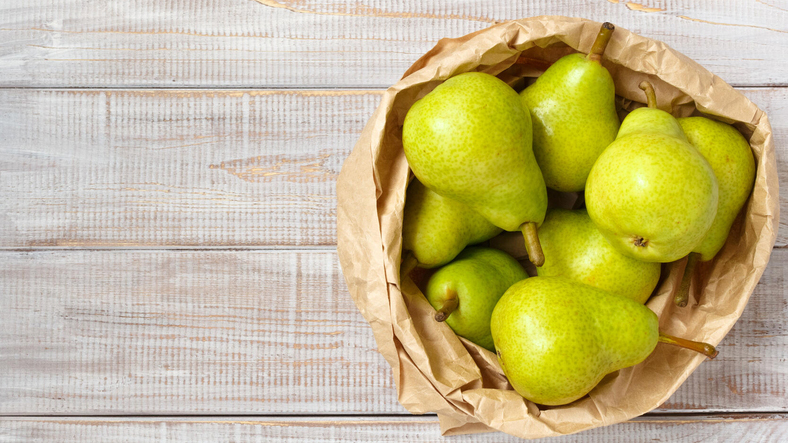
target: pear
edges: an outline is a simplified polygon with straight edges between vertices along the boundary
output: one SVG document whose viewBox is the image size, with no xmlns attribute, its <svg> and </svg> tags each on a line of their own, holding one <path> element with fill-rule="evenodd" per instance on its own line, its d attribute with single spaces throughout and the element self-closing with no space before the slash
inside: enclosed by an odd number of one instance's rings
<svg viewBox="0 0 788 443">
<path fill-rule="evenodd" d="M 570 210 L 554 208 L 548 211 L 545 219 L 538 232 L 545 257 L 545 264 L 536 270 L 539 276 L 562 276 L 574 281 L 586 284 L 643 303 L 647 301 L 657 284 L 660 276 L 661 264 L 640 261 L 621 254 L 606 240 L 596 227 L 584 209 Z"/>
<path fill-rule="evenodd" d="M 456 257 L 467 245 L 483 242 L 500 233 L 501 229 L 490 223 L 483 217 L 463 204 L 435 193 L 415 179 L 408 186 L 404 211 L 403 232 L 403 249 L 411 252 L 415 258 L 419 267 L 432 268 L 446 264 Z"/>
<path fill-rule="evenodd" d="M 590 53 L 586 55 L 577 53 L 564 56 L 547 69 L 535 82 L 520 93 L 524 105 L 530 112 L 533 125 L 533 148 L 536 159 L 541 169 L 547 187 L 564 192 L 575 192 L 584 190 L 587 177 L 594 163 L 603 150 L 615 140 L 619 127 L 615 104 L 615 85 L 609 72 L 601 64 L 601 57 L 614 29 L 612 24 L 604 23 Z"/>
<path fill-rule="evenodd" d="M 653 262 L 672 262 L 689 254 L 703 239 L 715 218 L 718 202 L 718 183 L 710 165 L 686 139 L 676 119 L 669 114 L 656 108 L 656 98 L 650 83 L 644 82 L 640 85 L 647 93 L 649 107 L 636 109 L 623 120 L 618 137 L 598 158 L 589 175 L 585 191 L 585 197 L 588 213 L 595 224 L 612 245 L 623 254 L 642 261 Z"/>
<path fill-rule="evenodd" d="M 620 369 L 638 364 L 651 354 L 658 342 L 673 344 L 700 352 L 712 359 L 718 354 L 712 345 L 681 339 L 660 333 L 657 316 L 647 307 L 633 300 L 559 277 L 534 277 L 516 283 L 505 292 L 494 309 L 491 320 L 491 331 L 500 364 L 514 389 L 528 400 L 545 405 L 563 405 L 583 397 L 600 382 L 605 375 Z"/>
<path fill-rule="evenodd" d="M 717 214 L 710 228 L 700 244 L 695 247 L 689 257 L 682 283 L 676 297 L 676 305 L 684 307 L 687 303 L 691 278 L 695 265 L 699 261 L 710 261 L 724 245 L 734 220 L 747 200 L 754 186 L 755 172 L 755 163 L 750 145 L 740 132 L 732 126 L 725 123 L 698 116 L 677 119 L 691 144 L 701 153 L 711 166 L 718 181 L 719 189 L 719 200 Z"/>
<path fill-rule="evenodd" d="M 538 241 L 537 227 L 543 221 L 547 206 L 547 195 L 543 177 L 533 154 L 530 114 L 524 109 L 517 93 L 500 79 L 486 73 L 472 72 L 458 75 L 447 80 L 414 104 L 408 112 L 403 124 L 402 143 L 409 165 L 418 179 L 427 187 L 441 195 L 463 203 L 498 227 L 508 231 L 523 231 L 530 260 L 538 266 L 544 261 Z"/>
<path fill-rule="evenodd" d="M 437 271 L 429 280 L 426 290 L 426 298 L 437 311 L 435 318 L 438 322 L 445 321 L 455 333 L 489 350 L 494 350 L 492 337 L 490 331 L 490 318 L 496 304 L 505 291 L 513 284 L 528 277 L 527 273 L 517 261 L 503 251 L 491 248 L 471 247 L 460 253 L 454 261 Z"/>
</svg>

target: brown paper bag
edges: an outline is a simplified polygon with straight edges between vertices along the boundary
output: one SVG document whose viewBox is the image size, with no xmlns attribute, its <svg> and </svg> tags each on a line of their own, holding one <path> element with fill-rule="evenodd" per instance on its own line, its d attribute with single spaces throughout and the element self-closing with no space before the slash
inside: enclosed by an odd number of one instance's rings
<svg viewBox="0 0 788 443">
<path fill-rule="evenodd" d="M 343 168 L 338 181 L 338 254 L 348 286 L 357 307 L 371 325 L 380 351 L 392 367 L 400 402 L 413 414 L 437 412 L 444 435 L 498 430 L 524 438 L 562 435 L 624 421 L 660 406 L 706 358 L 696 353 L 661 345 L 641 364 L 608 375 L 589 395 L 566 406 L 539 409 L 511 389 L 493 353 L 457 337 L 447 325 L 432 320 L 433 310 L 410 277 L 399 280 L 402 217 L 409 171 L 401 143 L 401 126 L 411 105 L 448 77 L 467 71 L 484 71 L 516 85 L 524 77 L 537 77 L 545 67 L 567 53 L 589 51 L 601 23 L 567 17 L 538 17 L 503 23 L 457 39 L 443 39 L 411 67 L 402 80 L 387 90 Z M 740 93 L 690 59 L 662 43 L 617 28 L 604 54 L 604 63 L 614 78 L 621 108 L 630 110 L 646 99 L 637 85 L 646 78 L 655 85 L 660 107 L 682 117 L 699 111 L 736 125 L 749 138 L 756 157 L 757 175 L 753 194 L 734 227 L 725 246 L 711 263 L 700 265 L 701 276 L 693 292 L 701 295 L 685 308 L 676 308 L 671 301 L 685 263 L 666 264 L 666 275 L 647 305 L 660 316 L 660 328 L 667 333 L 718 344 L 738 319 L 767 264 L 775 240 L 779 215 L 778 184 L 771 128 L 765 113 Z"/>
</svg>

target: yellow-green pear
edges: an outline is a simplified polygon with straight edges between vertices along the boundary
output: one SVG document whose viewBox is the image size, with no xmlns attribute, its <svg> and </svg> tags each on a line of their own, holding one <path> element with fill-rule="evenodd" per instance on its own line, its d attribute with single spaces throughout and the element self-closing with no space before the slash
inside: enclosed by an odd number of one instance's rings
<svg viewBox="0 0 788 443">
<path fill-rule="evenodd" d="M 526 399 L 542 405 L 563 405 L 583 397 L 597 385 L 605 375 L 620 369 L 638 364 L 651 354 L 658 342 L 673 344 L 700 352 L 712 359 L 718 354 L 712 345 L 677 338 L 661 333 L 657 316 L 648 307 L 630 299 L 560 277 L 532 277 L 516 283 L 507 290 L 495 306 L 491 319 L 491 332 L 500 364 L 513 388 Z"/>
<path fill-rule="evenodd" d="M 455 260 L 438 270 L 429 280 L 425 294 L 429 302 L 437 311 L 435 318 L 439 321 L 445 321 L 456 334 L 492 351 L 493 342 L 490 330 L 490 318 L 496 304 L 505 291 L 513 284 L 529 276 L 516 260 L 504 252 L 496 249 L 477 247 L 469 247 L 459 254 Z"/>
<path fill-rule="evenodd" d="M 652 86 L 644 81 L 640 86 L 647 91 L 649 107 L 636 109 L 623 120 L 618 137 L 598 158 L 589 175 L 585 191 L 585 197 L 588 213 L 599 230 L 618 251 L 635 259 L 651 262 L 672 262 L 689 254 L 703 239 L 711 226 L 717 212 L 718 188 L 717 180 L 708 162 L 686 139 L 677 121 L 669 114 L 656 108 L 656 100 Z"/>
<path fill-rule="evenodd" d="M 548 210 L 545 220 L 538 231 L 545 258 L 545 264 L 536 270 L 539 276 L 561 276 L 643 303 L 647 301 L 659 281 L 661 267 L 659 263 L 641 261 L 621 254 L 607 241 L 594 224 L 585 209 L 572 210 L 553 208 Z"/>
<path fill-rule="evenodd" d="M 751 148 L 748 142 L 738 130 L 731 125 L 703 117 L 678 118 L 678 121 L 691 144 L 701 153 L 711 166 L 717 179 L 719 187 L 719 202 L 716 216 L 709 230 L 699 245 L 695 247 L 689 257 L 680 289 L 676 295 L 676 305 L 685 306 L 688 300 L 691 277 L 697 261 L 710 261 L 724 245 L 734 220 L 747 200 L 753 188 L 755 176 L 755 164 Z"/>
<path fill-rule="evenodd" d="M 437 193 L 465 204 L 498 227 L 508 231 L 523 231 L 530 260 L 539 266 L 543 261 L 536 231 L 543 220 L 547 206 L 547 195 L 543 177 L 532 152 L 532 132 L 530 115 L 523 107 L 518 94 L 500 79 L 485 73 L 472 72 L 461 74 L 448 79 L 412 106 L 404 120 L 402 138 L 405 155 L 416 177 L 426 186 Z"/>
<path fill-rule="evenodd" d="M 499 234 L 502 230 L 489 222 L 483 217 L 465 205 L 431 191 L 415 179 L 408 186 L 404 211 L 403 230 L 403 250 L 411 252 L 416 260 L 419 267 L 430 268 L 443 265 L 451 261 L 468 245 L 483 242 Z"/>
<path fill-rule="evenodd" d="M 520 93 L 524 105 L 530 112 L 533 125 L 533 149 L 547 187 L 564 192 L 583 191 L 590 169 L 600 154 L 616 137 L 619 127 L 615 104 L 615 85 L 609 72 L 601 63 L 601 58 L 614 29 L 612 24 L 604 23 L 589 55 L 577 53 L 564 56 L 547 69 L 535 82 Z"/>
</svg>

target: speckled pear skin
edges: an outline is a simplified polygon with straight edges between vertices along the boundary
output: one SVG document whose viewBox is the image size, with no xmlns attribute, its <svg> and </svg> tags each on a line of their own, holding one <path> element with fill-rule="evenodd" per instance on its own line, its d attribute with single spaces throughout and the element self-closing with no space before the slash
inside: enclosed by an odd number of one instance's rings
<svg viewBox="0 0 788 443">
<path fill-rule="evenodd" d="M 464 250 L 454 261 L 440 269 L 430 278 L 426 290 L 426 298 L 436 310 L 440 309 L 447 287 L 456 291 L 459 298 L 459 305 L 445 320 L 455 333 L 489 350 L 495 351 L 490 330 L 490 319 L 495 305 L 506 290 L 515 283 L 528 277 L 527 273 L 516 260 L 504 252 L 496 249 L 477 247 L 472 247 Z"/>
<path fill-rule="evenodd" d="M 473 72 L 460 74 L 447 80 L 413 105 L 406 116 L 403 127 L 403 147 L 410 166 L 417 178 L 426 186 L 439 194 L 464 203 L 495 225 L 508 231 L 517 231 L 524 222 L 542 223 L 547 205 L 547 194 L 543 178 L 532 152 L 532 134 L 530 116 L 522 105 L 518 94 L 504 82 L 491 75 Z"/>
<path fill-rule="evenodd" d="M 403 249 L 411 251 L 421 267 L 430 268 L 446 264 L 456 257 L 467 245 L 483 242 L 500 233 L 501 229 L 490 223 L 483 217 L 464 204 L 436 194 L 414 179 L 408 186 L 404 211 L 403 232 Z"/>
<path fill-rule="evenodd" d="M 588 173 L 601 152 L 615 139 L 619 128 L 619 122 L 615 106 L 615 85 L 609 72 L 600 63 L 589 60 L 585 54 L 571 54 L 561 58 L 543 73 L 536 82 L 520 93 L 524 106 L 530 111 L 533 127 L 533 150 L 547 187 L 564 192 L 576 192 L 584 189 Z"/>
<path fill-rule="evenodd" d="M 591 220 L 585 209 L 571 210 L 555 208 L 549 210 L 543 223 L 538 232 L 545 258 L 544 266 L 537 268 L 538 276 L 562 276 L 574 281 L 592 286 L 636 301 L 642 304 L 648 300 L 659 280 L 661 269 L 661 264 L 640 261 L 619 253 L 602 235 Z"/>
<path fill-rule="evenodd" d="M 619 139 L 624 137 L 633 133 L 651 133 L 671 135 L 684 141 L 688 140 L 679 123 L 675 117 L 668 113 L 659 109 L 645 107 L 641 107 L 629 113 L 622 124 L 616 138 Z"/>
<path fill-rule="evenodd" d="M 657 316 L 649 308 L 632 300 L 560 277 L 534 277 L 522 281 L 509 288 L 496 305 L 491 318 L 491 330 L 500 363 L 510 383 L 520 395 L 538 404 L 549 405 L 563 405 L 583 397 L 597 385 L 606 374 L 640 363 L 654 350 L 659 336 Z"/>
<path fill-rule="evenodd" d="M 683 138 L 674 136 L 675 129 L 668 123 L 673 117 L 663 111 L 652 109 L 642 113 L 638 109 L 624 119 L 618 137 L 599 157 L 588 177 L 585 194 L 588 213 L 599 230 L 619 252 L 636 259 L 649 262 L 672 262 L 689 254 L 702 240 L 711 226 L 717 211 L 718 199 L 718 184 L 710 165 L 697 150 Z M 649 126 L 652 120 L 658 129 L 668 127 L 669 133 L 662 133 Z M 641 131 L 629 130 L 636 122 L 641 127 Z M 637 119 L 630 120 L 630 116 L 636 112 Z"/>
<path fill-rule="evenodd" d="M 678 119 L 691 144 L 703 155 L 712 167 L 719 185 L 719 203 L 716 217 L 711 227 L 701 243 L 693 251 L 701 254 L 701 261 L 711 260 L 723 246 L 729 234 L 730 229 L 736 217 L 747 200 L 753 188 L 756 169 L 752 150 L 748 142 L 736 128 L 725 123 L 698 116 Z"/>
</svg>

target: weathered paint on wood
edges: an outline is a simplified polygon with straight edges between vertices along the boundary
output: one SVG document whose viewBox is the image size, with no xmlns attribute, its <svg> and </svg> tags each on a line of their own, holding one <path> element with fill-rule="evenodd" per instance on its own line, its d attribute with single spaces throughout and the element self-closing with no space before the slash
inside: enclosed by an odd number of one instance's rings
<svg viewBox="0 0 788 443">
<path fill-rule="evenodd" d="M 22 3 L 4 2 L 0 10 L 0 86 L 57 87 L 386 87 L 396 82 L 406 69 L 441 38 L 461 36 L 501 21 L 541 15 L 566 15 L 613 22 L 618 26 L 666 42 L 732 84 L 742 86 L 787 85 L 788 59 L 775 55 L 788 53 L 788 6 L 778 0 L 694 2 L 667 2 L 660 0 L 619 1 L 545 0 L 493 3 L 483 0 L 434 2 L 379 0 L 352 3 L 323 0 L 197 0 L 157 1 L 30 0 Z"/>
<path fill-rule="evenodd" d="M 406 414 L 397 401 L 391 370 L 377 350 L 369 327 L 350 300 L 333 250 L 276 251 L 78 251 L 0 252 L 0 410 L 0 414 L 257 414 Z M 775 249 L 771 263 L 741 319 L 720 346 L 718 359 L 703 364 L 662 408 L 662 412 L 753 411 L 788 412 L 788 369 L 784 363 L 788 348 L 788 294 L 785 289 L 788 272 L 788 249 Z"/>
<path fill-rule="evenodd" d="M 380 99 L 379 91 L 282 91 L 270 92 L 210 91 L 58 91 L 0 90 L 0 234 L 0 247 L 53 246 L 187 246 L 333 245 L 336 241 L 336 201 L 335 182 L 343 162 Z"/>
<path fill-rule="evenodd" d="M 190 418 L 153 417 L 127 418 L 54 418 L 40 417 L 0 419 L 0 442 L 110 443 L 115 442 L 129 443 L 210 441 L 218 443 L 246 441 L 263 442 L 293 442 L 304 443 L 357 441 L 391 442 L 514 443 L 524 440 L 500 433 L 491 433 L 457 436 L 446 439 L 440 436 L 438 419 L 433 416 L 414 417 L 360 417 L 345 416 L 316 418 L 270 417 L 261 419 L 250 417 L 212 417 Z M 744 442 L 781 443 L 788 432 L 788 417 L 784 414 L 743 414 L 730 416 L 693 416 L 687 417 L 645 416 L 623 423 L 572 435 L 540 440 L 549 443 L 620 443 L 636 441 L 660 441 L 683 443 L 711 441 L 735 443 Z"/>
<path fill-rule="evenodd" d="M 292 246 L 333 245 L 336 241 L 336 207 L 335 182 L 342 165 L 380 99 L 380 91 L 341 91 L 319 90 L 276 91 L 70 90 L 0 90 L 0 248 L 71 246 L 75 247 Z M 747 88 L 742 91 L 770 115 L 774 130 L 779 173 L 784 189 L 788 189 L 788 88 Z M 776 244 L 788 245 L 788 219 Z M 782 208 L 788 208 L 788 194 L 783 193 Z"/>
<path fill-rule="evenodd" d="M 334 251 L 198 252 L 69 251 L 65 252 L 0 253 L 0 391 L 0 414 L 111 414 L 192 413 L 224 414 L 405 413 L 397 401 L 391 369 L 378 353 L 370 329 L 350 299 Z"/>
</svg>

